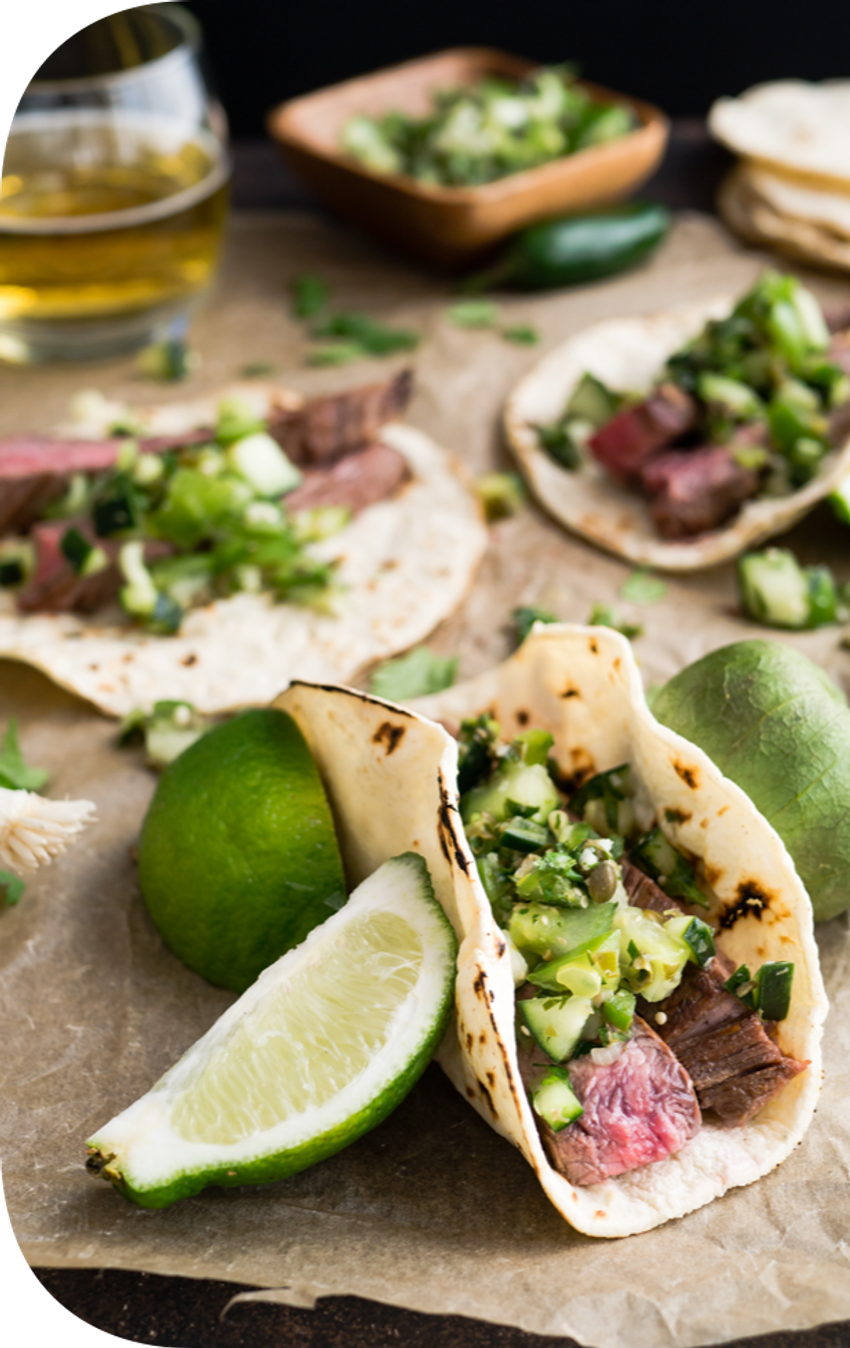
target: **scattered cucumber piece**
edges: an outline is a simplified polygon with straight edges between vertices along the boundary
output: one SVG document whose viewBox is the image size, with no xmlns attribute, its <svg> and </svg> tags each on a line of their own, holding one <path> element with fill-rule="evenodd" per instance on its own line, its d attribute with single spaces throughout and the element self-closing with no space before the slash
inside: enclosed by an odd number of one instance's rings
<svg viewBox="0 0 850 1348">
<path fill-rule="evenodd" d="M 552 1067 L 531 1090 L 532 1105 L 535 1111 L 554 1131 L 558 1132 L 583 1114 L 583 1109 L 572 1088 L 567 1071 L 562 1068 Z"/>
</svg>

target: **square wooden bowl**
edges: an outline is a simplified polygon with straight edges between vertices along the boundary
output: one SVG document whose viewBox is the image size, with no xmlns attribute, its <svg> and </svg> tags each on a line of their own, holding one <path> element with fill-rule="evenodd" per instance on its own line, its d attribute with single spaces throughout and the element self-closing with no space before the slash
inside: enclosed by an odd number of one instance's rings
<svg viewBox="0 0 850 1348">
<path fill-rule="evenodd" d="M 433 89 L 471 84 L 487 74 L 521 79 L 539 63 L 489 48 L 459 48 L 418 59 L 284 102 L 269 113 L 266 125 L 293 170 L 323 203 L 390 245 L 440 267 L 458 269 L 468 265 L 503 237 L 539 220 L 604 205 L 630 194 L 651 174 L 664 152 L 669 128 L 667 118 L 651 105 L 582 81 L 581 86 L 594 97 L 624 105 L 634 113 L 640 124 L 624 137 L 476 187 L 446 187 L 423 184 L 408 176 L 378 174 L 358 164 L 339 148 L 343 123 L 354 114 L 379 115 L 396 109 L 418 117 L 430 110 Z"/>
</svg>

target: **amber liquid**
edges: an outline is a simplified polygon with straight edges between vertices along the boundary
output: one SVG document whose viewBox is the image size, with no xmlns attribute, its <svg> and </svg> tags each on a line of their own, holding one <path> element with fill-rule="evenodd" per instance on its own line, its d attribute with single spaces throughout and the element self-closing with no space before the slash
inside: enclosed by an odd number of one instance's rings
<svg viewBox="0 0 850 1348">
<path fill-rule="evenodd" d="M 217 262 L 227 205 L 227 164 L 216 138 L 196 132 L 190 137 L 164 119 L 125 114 L 120 120 L 95 111 L 57 113 L 33 113 L 18 119 L 8 139 L 0 193 L 0 321 L 97 319 L 166 307 L 194 294 L 208 283 Z"/>
</svg>

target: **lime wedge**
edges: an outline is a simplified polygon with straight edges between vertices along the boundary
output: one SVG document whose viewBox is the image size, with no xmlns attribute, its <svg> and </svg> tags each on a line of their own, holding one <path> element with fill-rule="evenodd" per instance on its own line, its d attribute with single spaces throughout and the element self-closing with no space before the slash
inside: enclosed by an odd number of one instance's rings
<svg viewBox="0 0 850 1348">
<path fill-rule="evenodd" d="M 419 855 L 408 853 L 388 861 L 357 888 L 345 906 L 268 969 L 152 1089 L 90 1138 L 88 1168 L 113 1183 L 126 1197 L 147 1208 L 162 1208 L 211 1184 L 230 1186 L 281 1179 L 333 1154 L 382 1121 L 414 1085 L 443 1036 L 452 1006 L 457 943 L 451 926 L 435 898 L 426 864 Z"/>
</svg>

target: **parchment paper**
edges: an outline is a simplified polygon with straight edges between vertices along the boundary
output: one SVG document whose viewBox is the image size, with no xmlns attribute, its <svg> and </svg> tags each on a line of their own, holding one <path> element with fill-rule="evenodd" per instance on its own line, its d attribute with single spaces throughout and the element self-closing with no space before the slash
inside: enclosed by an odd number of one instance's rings
<svg viewBox="0 0 850 1348">
<path fill-rule="evenodd" d="M 188 971 L 162 946 L 138 894 L 131 849 L 155 781 L 136 752 L 116 749 L 114 727 L 31 670 L 0 663 L 0 724 L 17 714 L 28 759 L 51 768 L 51 793 L 93 799 L 100 819 L 74 851 L 31 883 L 19 907 L 0 914 L 0 1151 L 11 1220 L 28 1261 L 42 1266 L 123 1268 L 234 1280 L 274 1290 L 268 1297 L 305 1305 L 322 1295 L 352 1293 L 425 1311 L 461 1313 L 607 1348 L 680 1348 L 850 1317 L 850 1117 L 850 934 L 845 917 L 821 927 L 819 936 L 831 1009 L 825 1041 L 826 1082 L 817 1119 L 795 1154 L 768 1178 L 657 1232 L 600 1243 L 573 1233 L 549 1206 L 524 1160 L 470 1110 L 433 1065 L 394 1117 L 332 1160 L 277 1185 L 203 1194 L 162 1213 L 137 1210 L 83 1170 L 85 1137 L 144 1091 L 233 1000 Z M 504 393 L 540 352 L 588 322 L 742 288 L 763 264 L 706 219 L 685 218 L 651 267 L 607 284 L 548 297 L 505 300 L 506 321 L 535 323 L 544 337 L 538 349 L 513 348 L 493 333 L 453 330 L 441 317 L 449 290 L 306 217 L 237 218 L 219 291 L 198 315 L 193 336 L 205 359 L 186 391 L 223 384 L 248 360 L 273 359 L 299 388 L 336 387 L 387 368 L 376 363 L 336 372 L 303 370 L 301 330 L 288 315 L 287 278 L 308 268 L 329 277 L 339 304 L 423 327 L 427 337 L 416 359 L 420 387 L 409 417 L 467 460 L 476 472 L 503 461 L 495 424 Z M 612 602 L 629 568 L 566 536 L 533 507 L 493 529 L 490 552 L 472 596 L 430 643 L 436 650 L 460 653 L 462 677 L 502 659 L 510 646 L 503 627 L 514 604 L 535 602 L 568 619 L 585 620 L 593 601 Z M 664 601 L 651 607 L 620 606 L 647 626 L 635 647 L 648 681 L 660 681 L 708 649 L 758 632 L 735 617 L 733 571 L 726 567 L 670 585 Z M 86 384 L 135 401 L 161 401 L 163 388 L 138 381 L 128 362 L 78 371 L 0 370 L 0 431 L 45 427 L 62 417 L 70 394 Z M 805 561 L 830 561 L 844 580 L 850 575 L 849 534 L 822 508 L 788 539 Z M 838 628 L 789 638 L 847 685 L 850 655 L 838 649 Z M 847 298 L 821 279 L 818 292 Z"/>
</svg>

